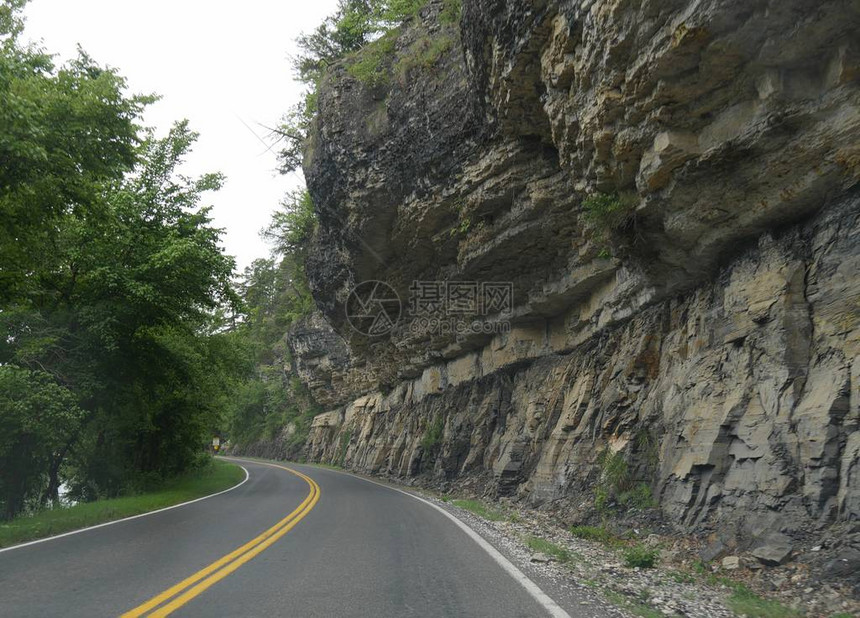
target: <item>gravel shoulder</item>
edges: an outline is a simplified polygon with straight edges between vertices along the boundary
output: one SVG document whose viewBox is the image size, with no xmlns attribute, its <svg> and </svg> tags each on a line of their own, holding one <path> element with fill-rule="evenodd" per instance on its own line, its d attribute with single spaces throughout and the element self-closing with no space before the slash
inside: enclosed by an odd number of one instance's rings
<svg viewBox="0 0 860 618">
<path fill-rule="evenodd" d="M 730 618 L 742 616 L 749 618 L 848 618 L 860 615 L 860 603 L 845 592 L 827 584 L 816 583 L 802 563 L 767 568 L 744 557 L 706 563 L 699 558 L 699 546 L 695 540 L 666 534 L 656 534 L 646 529 L 631 528 L 624 539 L 609 538 L 596 541 L 578 537 L 559 524 L 553 512 L 524 508 L 512 502 L 503 503 L 455 498 L 429 490 L 374 477 L 355 475 L 413 492 L 443 508 L 466 523 L 503 554 L 573 616 L 585 618 L 686 616 L 698 618 Z M 631 548 L 656 558 L 655 566 L 648 568 L 629 566 L 625 553 Z"/>
</svg>

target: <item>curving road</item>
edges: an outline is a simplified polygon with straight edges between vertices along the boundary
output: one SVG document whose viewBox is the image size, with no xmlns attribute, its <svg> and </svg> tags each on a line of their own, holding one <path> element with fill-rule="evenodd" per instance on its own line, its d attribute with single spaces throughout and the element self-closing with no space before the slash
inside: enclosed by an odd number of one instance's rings
<svg viewBox="0 0 860 618">
<path fill-rule="evenodd" d="M 243 484 L 222 494 L 184 506 L 42 542 L 0 552 L 0 616 L 292 616 L 311 617 L 356 616 L 462 616 L 525 617 L 567 614 L 504 559 L 481 547 L 473 532 L 464 529 L 439 509 L 402 492 L 335 471 L 292 464 L 285 466 L 238 460 L 250 475 Z"/>
</svg>

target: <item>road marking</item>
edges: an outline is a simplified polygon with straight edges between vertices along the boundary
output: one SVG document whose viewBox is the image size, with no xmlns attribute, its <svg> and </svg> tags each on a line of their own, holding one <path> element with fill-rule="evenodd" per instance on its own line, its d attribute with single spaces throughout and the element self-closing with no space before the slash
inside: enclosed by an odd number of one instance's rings
<svg viewBox="0 0 860 618">
<path fill-rule="evenodd" d="M 240 465 L 245 473 L 245 478 L 239 483 L 225 490 L 185 502 L 140 514 L 99 524 L 52 536 L 23 543 L 0 549 L 0 553 L 14 550 L 46 542 L 116 524 L 117 524 L 160 513 L 182 507 L 221 495 L 238 488 L 249 480 L 249 473 L 247 469 Z"/>
<path fill-rule="evenodd" d="M 160 617 L 167 616 L 246 563 L 273 544 L 293 528 L 319 501 L 320 489 L 314 480 L 298 471 L 277 464 L 261 462 L 252 462 L 259 464 L 283 469 L 305 480 L 310 488 L 310 492 L 299 506 L 283 519 L 247 543 L 137 607 L 123 614 L 120 618 L 136 618 L 145 614 L 151 610 L 150 617 Z M 170 600 L 170 602 L 155 610 L 155 608 Z"/>
<path fill-rule="evenodd" d="M 453 522 L 484 550 L 498 565 L 524 588 L 547 612 L 553 618 L 571 618 L 570 614 L 561 607 L 534 582 L 506 557 L 480 535 L 458 518 L 439 506 L 423 498 L 409 492 L 353 474 L 336 470 L 331 471 L 349 476 L 394 491 L 401 493 L 421 502 L 437 510 Z"/>
</svg>

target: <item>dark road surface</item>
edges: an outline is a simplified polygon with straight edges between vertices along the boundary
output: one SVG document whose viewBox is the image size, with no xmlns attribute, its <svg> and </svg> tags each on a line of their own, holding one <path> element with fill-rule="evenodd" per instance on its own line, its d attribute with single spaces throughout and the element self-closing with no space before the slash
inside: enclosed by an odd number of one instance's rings
<svg viewBox="0 0 860 618">
<path fill-rule="evenodd" d="M 461 528 L 438 509 L 400 492 L 334 471 L 291 464 L 285 465 L 314 479 L 310 482 L 280 467 L 242 460 L 250 476 L 244 484 L 223 494 L 185 506 L 44 542 L 0 552 L 0 616 L 118 616 L 128 612 L 138 615 L 211 616 L 383 617 L 387 616 L 526 617 L 551 615 L 552 601 L 539 602 L 528 590 Z M 253 553 L 249 542 L 268 530 L 294 513 L 290 529 L 250 558 L 240 551 L 233 572 L 217 575 L 232 563 L 226 560 L 144 611 L 137 608 L 241 547 Z M 314 503 L 313 481 L 319 486 L 318 501 Z M 203 591 L 197 585 L 214 577 Z M 299 507 L 310 508 L 295 516 Z M 556 606 L 556 615 L 566 615 Z"/>
</svg>

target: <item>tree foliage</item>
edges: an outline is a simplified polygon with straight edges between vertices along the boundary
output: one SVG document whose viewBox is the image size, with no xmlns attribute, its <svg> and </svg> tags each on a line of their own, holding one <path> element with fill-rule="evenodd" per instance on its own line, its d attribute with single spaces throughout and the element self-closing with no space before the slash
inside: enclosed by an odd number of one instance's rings
<svg viewBox="0 0 860 618">
<path fill-rule="evenodd" d="M 55 500 L 62 481 L 80 498 L 117 494 L 182 471 L 196 462 L 213 431 L 220 431 L 232 386 L 248 371 L 236 351 L 242 344 L 223 333 L 225 312 L 234 312 L 240 300 L 230 286 L 234 263 L 219 247 L 220 230 L 213 227 L 202 197 L 222 184 L 219 174 L 187 179 L 178 169 L 197 136 L 181 121 L 162 139 L 143 131 L 138 124 L 142 110 L 152 97 L 127 96 L 124 81 L 115 71 L 100 66 L 82 52 L 73 62 L 57 67 L 46 53 L 19 43 L 21 2 L 6 3 L 0 11 L 0 236 L 0 501 L 5 517 Z"/>
<path fill-rule="evenodd" d="M 245 443 L 276 435 L 285 426 L 292 427 L 291 448 L 302 444 L 317 408 L 292 369 L 284 333 L 314 309 L 304 265 L 317 224 L 308 192 L 289 194 L 262 235 L 274 246 L 271 258 L 257 260 L 234 282 L 234 261 L 219 247 L 221 231 L 214 227 L 204 197 L 224 182 L 218 173 L 189 178 L 180 170 L 197 137 L 185 121 L 176 123 L 166 136 L 157 136 L 139 126 L 141 113 L 155 97 L 127 95 L 124 78 L 81 52 L 75 60 L 59 66 L 43 50 L 20 43 L 22 0 L 0 4 L 0 230 L 0 518 L 58 503 L 61 484 L 79 501 L 134 491 L 196 465 L 213 433 Z M 363 19 L 376 4 L 343 2 L 343 19 L 329 25 L 339 29 L 337 55 L 374 36 Z"/>
<path fill-rule="evenodd" d="M 300 52 L 294 59 L 294 66 L 297 78 L 307 86 L 303 99 L 290 109 L 273 133 L 281 147 L 279 153 L 282 173 L 290 172 L 301 168 L 303 150 L 311 123 L 317 112 L 317 92 L 327 70 L 337 62 L 373 43 L 377 52 L 392 51 L 393 40 L 379 41 L 391 30 L 417 14 L 427 0 L 339 0 L 336 12 L 329 16 L 312 32 L 301 35 L 297 41 Z M 368 77 L 364 81 L 379 83 L 379 57 L 374 57 L 366 60 L 354 72 Z"/>
<path fill-rule="evenodd" d="M 243 447 L 262 439 L 273 439 L 284 427 L 293 427 L 291 446 L 295 455 L 303 444 L 314 415 L 319 412 L 305 387 L 294 373 L 285 335 L 295 323 L 312 312 L 314 305 L 308 286 L 305 270 L 305 262 L 309 246 L 316 227 L 316 217 L 308 191 L 297 191 L 288 195 L 262 235 L 273 247 L 271 258 L 256 260 L 246 269 L 238 287 L 245 311 L 241 325 L 235 330 L 235 336 L 241 339 L 253 369 L 238 387 L 232 400 L 229 425 L 231 441 Z"/>
<path fill-rule="evenodd" d="M 61 386 L 46 372 L 29 370 L 11 365 L 0 366 L 0 504 L 6 516 L 13 516 L 29 502 L 40 502 L 58 489 L 58 466 L 63 454 L 79 432 L 84 413 L 78 406 L 74 394 Z M 36 493 L 43 488 L 46 495 Z M 45 485 L 45 475 L 49 481 Z"/>
</svg>

